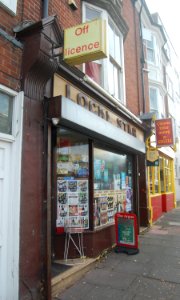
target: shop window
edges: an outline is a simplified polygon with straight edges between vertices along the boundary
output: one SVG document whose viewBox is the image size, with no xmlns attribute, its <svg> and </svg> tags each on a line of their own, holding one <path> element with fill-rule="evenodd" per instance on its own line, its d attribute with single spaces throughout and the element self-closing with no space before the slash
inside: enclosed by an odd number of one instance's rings
<svg viewBox="0 0 180 300">
<path fill-rule="evenodd" d="M 12 122 L 13 104 L 13 97 L 7 94 L 0 91 L 0 133 L 8 134 L 12 134 Z"/>
<path fill-rule="evenodd" d="M 114 214 L 119 211 L 133 211 L 133 195 L 132 172 L 132 157 L 125 155 L 121 155 L 111 152 L 97 148 L 95 148 L 94 151 L 94 224 L 95 228 L 108 224 L 112 224 L 114 221 Z"/>
<path fill-rule="evenodd" d="M 163 158 L 160 158 L 160 178 L 161 188 L 161 192 L 165 192 L 165 188 L 164 177 L 164 162 Z"/>
<path fill-rule="evenodd" d="M 166 158 L 162 158 L 161 156 L 160 161 L 160 170 L 161 188 L 161 192 L 172 192 L 173 190 L 173 175 L 172 177 L 173 169 L 173 165 L 172 160 Z"/>
<path fill-rule="evenodd" d="M 58 232 L 64 229 L 65 226 L 70 227 L 81 227 L 87 229 L 89 226 L 89 195 L 88 191 L 89 181 L 89 152 L 88 139 L 84 136 L 68 129 L 62 128 L 57 129 L 57 139 L 56 162 L 57 170 L 56 168 L 57 178 L 57 216 L 56 227 Z"/>
<path fill-rule="evenodd" d="M 150 194 L 160 193 L 160 182 L 159 171 L 159 167 L 157 166 L 153 166 L 149 167 L 149 177 L 150 187 L 149 185 L 150 190 Z"/>
<path fill-rule="evenodd" d="M 172 160 L 162 157 L 160 157 L 159 160 L 159 166 L 155 167 L 149 167 L 149 182 L 150 194 L 161 193 L 172 192 L 173 190 L 173 165 Z"/>
<path fill-rule="evenodd" d="M 165 191 L 168 192 L 172 191 L 172 177 L 171 179 L 172 174 L 171 165 L 171 161 L 169 159 L 165 159 L 164 169 L 165 179 Z"/>
<path fill-rule="evenodd" d="M 86 74 L 99 84 L 105 89 L 114 97 L 118 99 L 124 103 L 124 70 L 123 72 L 124 66 L 123 39 L 123 37 L 121 33 L 118 29 L 115 24 L 106 11 L 98 7 L 92 5 L 88 3 L 84 3 L 83 10 L 83 16 L 84 21 L 88 21 L 99 18 L 105 19 L 107 22 L 107 31 L 108 51 L 108 55 L 107 59 L 104 59 L 92 62 L 86 63 L 84 69 Z"/>
</svg>

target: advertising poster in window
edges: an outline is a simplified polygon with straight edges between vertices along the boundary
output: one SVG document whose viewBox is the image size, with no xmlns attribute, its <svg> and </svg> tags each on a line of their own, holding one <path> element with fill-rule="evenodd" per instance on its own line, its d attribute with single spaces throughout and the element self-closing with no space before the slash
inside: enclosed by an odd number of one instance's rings
<svg viewBox="0 0 180 300">
<path fill-rule="evenodd" d="M 126 187 L 126 173 L 124 172 L 122 172 L 120 173 L 121 177 L 121 189 L 125 189 Z"/>
<path fill-rule="evenodd" d="M 80 227 L 85 229 L 89 228 L 89 217 L 88 184 L 88 180 L 82 179 L 84 180 L 76 180 L 72 178 L 65 178 L 57 177 L 57 213 L 56 228 L 65 227 Z"/>
</svg>

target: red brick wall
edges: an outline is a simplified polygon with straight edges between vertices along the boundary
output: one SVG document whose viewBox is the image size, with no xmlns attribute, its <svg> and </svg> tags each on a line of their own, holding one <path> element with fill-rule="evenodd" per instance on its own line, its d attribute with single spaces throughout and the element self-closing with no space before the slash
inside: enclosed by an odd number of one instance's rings
<svg viewBox="0 0 180 300">
<path fill-rule="evenodd" d="M 62 1 L 56 0 L 49 0 L 49 15 L 54 15 L 55 13 L 58 17 L 59 22 L 63 29 L 66 28 L 70 27 L 77 24 L 81 23 L 82 19 L 81 8 L 82 4 L 80 0 L 76 0 L 76 5 L 77 3 L 78 9 L 76 10 L 72 10 L 68 4 L 68 1 L 66 0 L 60 0 Z"/>
<path fill-rule="evenodd" d="M 2 37 L 0 37 L 0 49 L 1 53 L 0 58 L 0 67 L 1 65 L 0 72 L 0 84 L 4 85 L 14 90 L 19 91 L 20 89 L 20 80 L 19 82 L 20 76 L 20 71 L 21 57 L 22 51 L 18 48 L 14 46 L 9 42 Z"/>
<path fill-rule="evenodd" d="M 2 84 L 17 91 L 21 90 L 20 89 L 21 64 L 22 54 L 22 50 L 14 46 L 11 42 L 7 41 L 4 37 L 0 37 L 0 48 L 1 52 L 0 61 L 1 68 L 0 73 L 0 84 Z M 2 29 L 12 37 L 15 37 L 15 34 L 12 29 L 23 21 L 28 20 L 36 22 L 40 20 L 42 16 L 42 0 L 17 0 L 17 12 L 15 16 L 11 15 L 8 11 L 1 7 L 0 8 L 0 15 L 1 23 L 0 28 Z M 78 8 L 77 10 L 72 10 L 68 4 L 68 0 L 49 0 L 49 15 L 57 15 L 59 22 L 63 29 L 81 23 L 82 18 L 81 9 L 81 0 L 76 0 Z"/>
<path fill-rule="evenodd" d="M 42 13 L 42 1 L 36 0 L 19 0 L 18 3 L 18 16 L 22 18 L 20 19 L 26 20 L 37 21 L 41 19 Z"/>
<path fill-rule="evenodd" d="M 142 86 L 144 89 L 146 99 L 147 97 L 147 74 L 145 74 L 144 81 L 142 83 L 142 77 L 141 70 L 142 66 L 140 61 L 141 55 L 141 40 L 139 32 L 140 25 L 139 22 L 139 17 L 135 7 L 133 5 L 131 0 L 127 0 L 123 2 L 123 7 L 122 11 L 123 17 L 126 21 L 129 28 L 129 31 L 126 38 L 125 37 L 124 46 L 125 72 L 126 94 L 127 106 L 135 115 L 139 115 L 140 112 L 147 111 L 147 107 L 143 107 L 143 93 Z"/>
<path fill-rule="evenodd" d="M 122 12 L 123 16 L 129 28 L 129 30 L 124 42 L 124 47 L 125 69 L 125 74 L 126 94 L 127 106 L 134 114 L 139 115 L 142 110 L 142 92 L 141 83 L 140 62 L 140 46 L 141 48 L 139 33 L 139 22 L 137 13 L 133 5 L 131 0 L 127 0 L 123 2 L 123 8 Z"/>
<path fill-rule="evenodd" d="M 4 85 L 16 91 L 20 91 L 21 62 L 22 58 L 22 50 L 14 45 L 8 40 L 1 36 L 0 39 L 0 52 L 1 50 L 0 63 L 1 67 L 0 72 L 0 84 Z M 11 37 L 15 37 L 15 33 L 13 32 L 13 28 L 19 24 L 24 20 L 38 21 L 41 17 L 41 5 L 42 1 L 38 0 L 17 0 L 17 12 L 15 16 L 11 14 L 4 8 L 0 7 L 0 18 L 1 22 L 0 27 L 2 29 Z"/>
</svg>

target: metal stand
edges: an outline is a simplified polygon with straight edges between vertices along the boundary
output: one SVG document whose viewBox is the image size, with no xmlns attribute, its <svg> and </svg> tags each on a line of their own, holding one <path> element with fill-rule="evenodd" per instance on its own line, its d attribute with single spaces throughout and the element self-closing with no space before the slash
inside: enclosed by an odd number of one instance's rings
<svg viewBox="0 0 180 300">
<path fill-rule="evenodd" d="M 64 261 L 65 259 L 67 262 L 68 257 L 70 242 L 71 241 L 73 245 L 74 245 L 78 252 L 80 256 L 80 258 L 84 258 L 83 240 L 83 233 L 84 229 L 83 228 L 79 228 L 67 227 L 65 229 L 66 234 L 65 241 L 64 257 Z M 77 234 L 77 243 L 75 240 L 73 236 L 73 235 Z"/>
</svg>

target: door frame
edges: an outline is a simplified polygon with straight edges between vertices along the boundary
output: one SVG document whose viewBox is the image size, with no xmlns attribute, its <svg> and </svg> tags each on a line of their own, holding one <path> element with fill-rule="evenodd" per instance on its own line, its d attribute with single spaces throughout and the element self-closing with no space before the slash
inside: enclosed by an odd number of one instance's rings
<svg viewBox="0 0 180 300">
<path fill-rule="evenodd" d="M 7 143 L 11 143 L 11 170 L 7 176 L 9 177 L 9 185 L 11 192 L 9 193 L 9 197 L 7 205 L 11 213 L 9 220 L 4 220 L 7 225 L 6 232 L 8 235 L 7 244 L 6 246 L 8 250 L 7 261 L 8 259 L 8 267 L 6 275 L 6 281 L 7 285 L 2 287 L 5 299 L 19 300 L 19 259 L 20 237 L 20 204 L 21 182 L 21 168 L 22 148 L 23 114 L 23 107 L 24 93 L 22 92 L 18 93 L 11 89 L 4 86 L 0 84 L 0 91 L 4 93 L 8 94 L 13 97 L 13 104 L 12 127 L 12 133 L 11 135 L 0 133 L 0 141 Z M 0 296 L 1 299 L 1 293 Z"/>
</svg>

